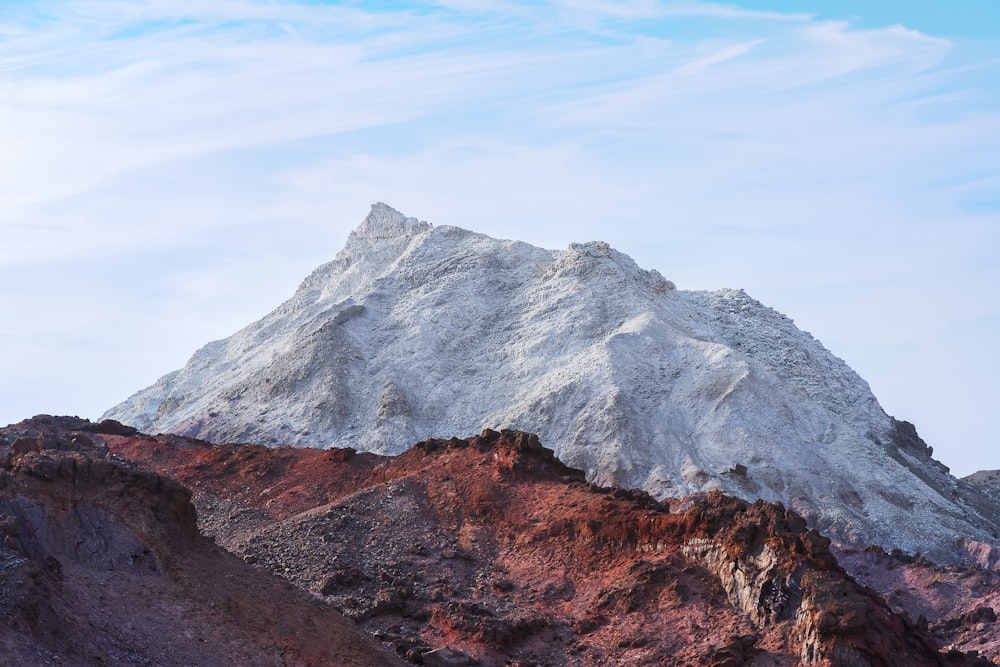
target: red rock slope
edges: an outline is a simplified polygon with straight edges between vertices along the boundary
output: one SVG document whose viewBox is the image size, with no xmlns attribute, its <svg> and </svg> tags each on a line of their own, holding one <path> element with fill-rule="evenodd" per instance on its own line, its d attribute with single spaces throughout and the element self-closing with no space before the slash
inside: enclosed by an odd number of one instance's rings
<svg viewBox="0 0 1000 667">
<path fill-rule="evenodd" d="M 393 665 L 400 660 L 319 600 L 260 569 L 244 563 L 199 533 L 190 492 L 173 480 L 121 460 L 101 444 L 108 435 L 83 431 L 94 426 L 78 419 L 40 418 L 0 430 L 0 664 L 26 666 L 250 666 Z"/>
<path fill-rule="evenodd" d="M 339 450 L 221 446 L 170 436 L 101 435 L 98 439 L 114 453 L 177 479 L 193 489 L 202 525 L 230 550 L 324 599 L 411 661 L 428 665 L 872 665 L 967 665 L 991 663 L 956 651 L 939 653 L 930 636 L 890 609 L 880 596 L 850 579 L 831 554 L 826 539 L 807 529 L 802 518 L 780 506 L 761 502 L 750 504 L 714 493 L 666 507 L 640 492 L 596 487 L 585 482 L 581 472 L 564 466 L 530 434 L 486 432 L 469 440 L 429 440 L 392 459 Z"/>
</svg>

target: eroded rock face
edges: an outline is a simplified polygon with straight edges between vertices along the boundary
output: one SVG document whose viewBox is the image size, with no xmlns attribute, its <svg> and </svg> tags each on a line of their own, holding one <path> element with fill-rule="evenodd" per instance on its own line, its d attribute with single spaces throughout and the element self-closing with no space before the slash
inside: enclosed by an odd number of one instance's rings
<svg viewBox="0 0 1000 667">
<path fill-rule="evenodd" d="M 6 665 L 155 666 L 226 665 L 317 665 L 339 664 L 390 665 L 399 662 L 334 612 L 271 575 L 255 570 L 200 534 L 190 491 L 170 478 L 128 462 L 110 452 L 100 440 L 136 433 L 118 424 L 94 424 L 74 418 L 41 417 L 0 430 L 0 662 Z"/>
<path fill-rule="evenodd" d="M 759 502 L 748 505 L 730 498 L 715 496 L 705 499 L 700 507 L 691 507 L 710 536 L 690 538 L 684 551 L 703 562 L 719 579 L 732 602 L 747 613 L 760 626 L 790 621 L 802 664 L 876 665 L 909 664 L 898 656 L 926 654 L 934 646 L 928 637 L 916 632 L 906 617 L 893 613 L 885 602 L 847 576 L 829 550 L 829 541 L 812 531 L 807 531 L 802 518 L 778 505 Z"/>
<path fill-rule="evenodd" d="M 177 478 L 192 489 L 201 521 L 228 548 L 259 567 L 275 572 L 339 609 L 403 657 L 417 663 L 432 656 L 487 665 L 571 664 L 578 665 L 959 665 L 990 664 L 970 655 L 938 652 L 931 635 L 892 610 L 878 595 L 855 582 L 835 561 L 826 538 L 807 528 L 801 516 L 778 504 L 741 501 L 715 492 L 665 504 L 644 493 L 589 484 L 581 471 L 565 466 L 533 436 L 525 433 L 485 431 L 474 438 L 424 441 L 392 459 L 351 451 L 227 446 L 218 448 L 176 436 L 99 438 L 113 453 Z"/>
</svg>

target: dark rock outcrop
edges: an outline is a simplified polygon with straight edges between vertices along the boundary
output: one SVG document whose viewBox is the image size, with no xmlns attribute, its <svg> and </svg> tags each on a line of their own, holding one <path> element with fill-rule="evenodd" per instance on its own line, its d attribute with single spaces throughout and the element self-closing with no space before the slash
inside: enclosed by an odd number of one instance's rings
<svg viewBox="0 0 1000 667">
<path fill-rule="evenodd" d="M 1000 502 L 1000 470 L 982 470 L 965 477 L 961 481 L 974 486 L 981 492 Z"/>
</svg>

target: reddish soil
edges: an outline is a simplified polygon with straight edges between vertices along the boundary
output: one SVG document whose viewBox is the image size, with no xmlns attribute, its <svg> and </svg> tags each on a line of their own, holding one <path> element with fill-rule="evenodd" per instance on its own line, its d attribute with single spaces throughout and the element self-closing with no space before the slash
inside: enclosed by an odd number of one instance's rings
<svg viewBox="0 0 1000 667">
<path fill-rule="evenodd" d="M 318 614 L 324 606 L 340 611 L 401 657 L 424 665 L 705 665 L 715 667 L 806 665 L 987 665 L 992 663 L 956 650 L 939 652 L 934 619 L 925 626 L 903 607 L 892 608 L 877 593 L 851 579 L 830 552 L 828 542 L 782 505 L 744 502 L 717 494 L 687 499 L 667 507 L 641 492 L 597 487 L 586 482 L 581 472 L 564 466 L 530 434 L 489 432 L 464 440 L 429 440 L 392 459 L 345 450 L 270 449 L 252 445 L 219 446 L 175 436 L 145 437 L 119 425 L 33 420 L 7 429 L 5 437 L 85 437 L 138 468 L 169 476 L 192 490 L 201 529 L 243 560 L 229 559 L 230 566 L 268 579 L 272 571 L 313 596 L 301 603 Z M 204 586 L 225 577 L 225 567 L 200 576 Z M 306 622 L 291 616 L 270 631 Z M 198 607 L 185 616 L 196 620 L 207 611 Z"/>
<path fill-rule="evenodd" d="M 54 665 L 248 666 L 392 665 L 400 661 L 323 602 L 265 571 L 246 564 L 199 533 L 190 492 L 174 481 L 119 460 L 99 443 L 103 436 L 78 431 L 85 423 L 52 419 L 21 423 L 0 432 L 0 664 L 30 666 Z"/>
</svg>

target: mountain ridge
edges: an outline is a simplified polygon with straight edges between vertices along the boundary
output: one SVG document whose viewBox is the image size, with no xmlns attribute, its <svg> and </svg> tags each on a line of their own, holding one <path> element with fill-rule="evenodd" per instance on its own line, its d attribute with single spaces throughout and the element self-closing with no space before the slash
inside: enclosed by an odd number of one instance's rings
<svg viewBox="0 0 1000 667">
<path fill-rule="evenodd" d="M 200 530 L 252 566 L 276 574 L 340 612 L 410 663 L 430 665 L 640 665 L 777 666 L 988 665 L 999 656 L 995 615 L 984 605 L 995 604 L 998 577 L 975 567 L 948 570 L 911 557 L 913 579 L 896 583 L 884 600 L 839 566 L 827 539 L 806 528 L 804 520 L 780 504 L 748 503 L 714 492 L 661 503 L 641 491 L 587 484 L 582 471 L 567 467 L 531 433 L 488 431 L 473 437 L 425 440 L 392 457 L 346 450 L 213 444 L 174 435 L 147 436 L 111 423 L 93 424 L 65 418 L 33 419 L 0 431 L 0 441 L 24 443 L 26 431 L 41 432 L 33 442 L 56 443 L 88 438 L 111 458 L 189 487 Z M 870 550 L 852 555 L 868 582 L 899 566 L 888 554 Z M 976 585 L 942 607 L 941 578 Z"/>
</svg>

